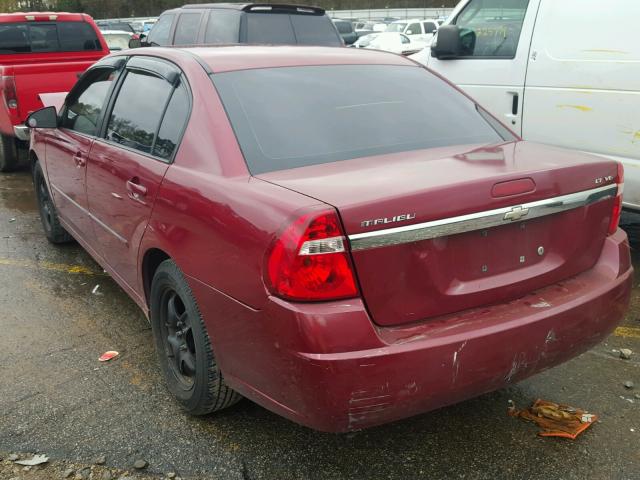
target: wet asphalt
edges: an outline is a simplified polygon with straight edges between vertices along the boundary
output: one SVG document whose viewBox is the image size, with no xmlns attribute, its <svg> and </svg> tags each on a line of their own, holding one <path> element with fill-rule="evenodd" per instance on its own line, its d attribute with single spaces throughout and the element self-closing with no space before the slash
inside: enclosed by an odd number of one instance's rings
<svg viewBox="0 0 640 480">
<path fill-rule="evenodd" d="M 97 456 L 105 455 L 107 467 L 129 469 L 136 458 L 148 461 L 147 475 L 162 475 L 173 470 L 184 478 L 229 479 L 429 479 L 446 478 L 485 479 L 510 478 L 539 479 L 640 479 L 640 400 L 633 395 L 640 394 L 640 288 L 633 290 L 632 307 L 621 327 L 607 341 L 574 360 L 505 389 L 463 403 L 392 424 L 350 434 L 322 434 L 297 425 L 246 400 L 222 413 L 196 418 L 183 414 L 165 389 L 156 364 L 150 327 L 139 309 L 78 245 L 51 246 L 43 235 L 28 172 L 0 175 L 0 459 L 11 453 L 44 452 L 55 462 L 92 463 Z M 575 441 L 537 437 L 537 426 L 507 416 L 508 399 L 523 407 L 540 398 L 571 404 L 601 415 L 601 420 Z M 31 478 L 35 473 L 0 468 L 0 478 Z M 96 360 L 106 350 L 118 350 L 121 357 L 104 365 Z M 631 360 L 622 360 L 611 350 L 630 347 L 635 353 Z M 625 218 L 631 232 L 640 238 L 640 220 Z M 629 379 L 635 383 L 635 390 L 627 390 L 622 384 Z M 640 273 L 640 253 L 634 252 L 634 264 Z M 51 478 L 62 478 L 54 466 L 49 466 Z M 99 295 L 91 294 L 97 284 Z"/>
</svg>

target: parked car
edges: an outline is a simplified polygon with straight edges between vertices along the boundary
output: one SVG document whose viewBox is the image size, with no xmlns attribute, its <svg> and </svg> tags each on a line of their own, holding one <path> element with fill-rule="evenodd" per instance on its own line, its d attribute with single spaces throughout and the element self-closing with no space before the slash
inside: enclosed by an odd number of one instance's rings
<svg viewBox="0 0 640 480">
<path fill-rule="evenodd" d="M 481 107 L 439 77 L 402 56 L 352 48 L 229 46 L 187 49 L 141 49 L 107 57 L 93 66 L 70 92 L 59 115 L 53 106 L 30 115 L 34 183 L 45 233 L 54 244 L 76 238 L 149 316 L 161 367 L 170 390 L 189 413 L 204 414 L 235 404 L 240 394 L 294 421 L 325 431 L 355 430 L 407 417 L 497 389 L 572 358 L 606 338 L 624 316 L 630 298 L 632 271 L 626 234 L 618 229 L 623 173 L 618 162 L 522 141 Z"/>
<path fill-rule="evenodd" d="M 0 104 L 0 172 L 12 171 L 20 165 L 18 150 L 25 148 L 30 133 L 23 123 L 28 114 L 42 107 L 39 94 L 50 92 L 68 91 L 75 83 L 79 75 L 89 66 L 109 52 L 107 45 L 92 19 L 88 15 L 50 12 L 0 14 L 0 89 L 3 100 Z"/>
<path fill-rule="evenodd" d="M 464 0 L 458 4 L 434 47 L 416 54 L 414 58 L 457 84 L 525 139 L 590 152 L 623 162 L 626 168 L 627 182 L 623 206 L 636 211 L 640 210 L 640 140 L 640 82 L 640 46 L 636 40 L 636 19 L 640 17 L 640 1 L 622 0 L 604 11 L 594 2 L 538 0 Z M 595 35 L 592 25 L 601 25 Z"/>
<path fill-rule="evenodd" d="M 386 30 L 388 32 L 396 32 L 404 34 L 408 36 L 415 41 L 421 41 L 429 46 L 439 26 L 436 20 L 413 19 L 408 20 L 396 21 L 389 24 Z"/>
<path fill-rule="evenodd" d="M 338 32 L 346 45 L 350 45 L 354 43 L 358 38 L 358 36 L 354 30 L 353 25 L 349 20 L 334 19 L 333 22 Z"/>
<path fill-rule="evenodd" d="M 129 31 L 107 30 L 103 30 L 102 34 L 105 40 L 110 51 L 114 51 L 128 49 L 129 41 L 137 35 Z"/>
<path fill-rule="evenodd" d="M 395 32 L 383 32 L 378 34 L 374 34 L 375 36 L 367 42 L 365 48 L 381 50 L 403 55 L 412 55 L 422 50 L 426 44 L 420 41 L 413 41 L 406 35 Z"/>
<path fill-rule="evenodd" d="M 378 33 L 371 33 L 361 37 L 352 45 L 351 46 L 355 48 L 364 48 L 368 47 L 373 40 L 380 34 Z"/>
<path fill-rule="evenodd" d="M 121 21 L 117 20 L 97 20 L 96 23 L 98 27 L 101 31 L 125 31 L 135 34 L 136 32 L 132 25 L 128 22 Z"/>
<path fill-rule="evenodd" d="M 288 44 L 342 46 L 343 42 L 332 22 L 323 9 L 318 8 L 275 4 L 196 4 L 166 11 L 159 17 L 158 21 L 141 45 L 147 46 L 244 43 L 257 44 Z M 141 44 L 135 41 L 130 46 L 135 47 Z"/>
</svg>

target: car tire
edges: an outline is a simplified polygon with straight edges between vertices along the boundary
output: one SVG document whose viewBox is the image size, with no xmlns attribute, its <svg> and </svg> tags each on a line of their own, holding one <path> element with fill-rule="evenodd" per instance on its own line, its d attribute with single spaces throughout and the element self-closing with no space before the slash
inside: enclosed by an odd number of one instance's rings
<svg viewBox="0 0 640 480">
<path fill-rule="evenodd" d="M 216 361 L 208 333 L 193 294 L 180 269 L 172 260 L 166 260 L 160 264 L 154 275 L 150 294 L 150 316 L 158 360 L 169 390 L 188 413 L 194 415 L 203 415 L 226 408 L 238 402 L 242 397 L 226 384 Z"/>
<path fill-rule="evenodd" d="M 38 207 L 44 231 L 47 238 L 51 243 L 56 244 L 68 243 L 73 240 L 72 236 L 65 230 L 60 223 L 58 215 L 49 190 L 41 167 L 39 162 L 35 162 L 33 169 L 33 179 L 36 195 Z"/>
<path fill-rule="evenodd" d="M 18 167 L 19 163 L 18 153 L 16 144 L 16 140 L 12 137 L 0 133 L 0 172 L 9 172 L 13 171 Z"/>
</svg>

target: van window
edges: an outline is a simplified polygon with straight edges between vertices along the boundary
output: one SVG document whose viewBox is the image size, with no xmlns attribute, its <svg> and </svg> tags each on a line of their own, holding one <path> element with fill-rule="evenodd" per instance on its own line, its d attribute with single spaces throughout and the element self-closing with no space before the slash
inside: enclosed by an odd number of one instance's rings
<svg viewBox="0 0 640 480">
<path fill-rule="evenodd" d="M 169 37 L 172 24 L 174 16 L 173 14 L 165 14 L 167 15 L 162 15 L 152 28 L 149 33 L 148 38 L 148 42 L 155 45 L 164 46 L 169 44 Z"/>
<path fill-rule="evenodd" d="M 156 76 L 135 71 L 129 71 L 120 89 L 108 121 L 106 138 L 108 140 L 145 153 L 151 153 L 156 133 L 166 105 L 173 88 L 165 79 Z"/>
<path fill-rule="evenodd" d="M 475 35 L 475 45 L 472 52 L 468 52 L 468 56 L 477 57 L 514 58 L 515 56 L 529 0 L 471 0 L 458 16 L 454 23 L 462 29 L 470 29 Z"/>
<path fill-rule="evenodd" d="M 295 34 L 297 44 L 304 45 L 341 46 L 343 45 L 342 41 L 329 18 L 325 16 L 299 15 L 291 15 L 291 21 Z"/>
<path fill-rule="evenodd" d="M 237 43 L 239 38 L 240 18 L 240 12 L 232 10 L 218 9 L 212 9 L 210 12 L 208 22 L 206 27 L 204 43 L 209 44 L 216 44 Z"/>
<path fill-rule="evenodd" d="M 175 32 L 174 45 L 189 45 L 196 44 L 201 16 L 201 13 L 184 13 L 179 16 Z"/>
</svg>

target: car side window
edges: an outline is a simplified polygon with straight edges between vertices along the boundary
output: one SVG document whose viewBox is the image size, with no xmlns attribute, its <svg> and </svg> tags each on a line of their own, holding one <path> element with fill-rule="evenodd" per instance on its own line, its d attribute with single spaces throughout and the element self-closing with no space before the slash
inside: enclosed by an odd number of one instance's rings
<svg viewBox="0 0 640 480">
<path fill-rule="evenodd" d="M 157 131 L 166 106 L 173 89 L 172 85 L 165 79 L 143 71 L 132 70 L 127 72 L 121 86 L 109 117 L 106 133 L 107 140 L 144 153 L 151 154 Z"/>
<path fill-rule="evenodd" d="M 149 33 L 147 41 L 152 44 L 164 46 L 169 44 L 169 37 L 173 19 L 175 15 L 171 14 L 165 14 L 167 15 L 162 15 L 156 23 L 152 28 Z"/>
<path fill-rule="evenodd" d="M 205 32 L 205 37 L 204 42 L 207 44 L 237 43 L 239 39 L 240 21 L 240 14 L 238 11 L 221 9 L 212 9 L 210 13 Z"/>
<path fill-rule="evenodd" d="M 201 16 L 201 13 L 182 13 L 178 19 L 174 40 L 174 45 L 189 45 L 196 44 Z"/>
<path fill-rule="evenodd" d="M 437 29 L 436 24 L 432 22 L 423 22 L 424 32 L 425 34 L 429 34 L 434 33 Z"/>
<path fill-rule="evenodd" d="M 477 57 L 515 58 L 515 56 L 529 0 L 471 0 L 456 18 L 454 23 L 461 29 L 461 33 L 471 31 L 475 37 L 475 43 L 471 42 L 473 49 L 464 56 Z"/>
<path fill-rule="evenodd" d="M 421 28 L 419 23 L 411 23 L 407 28 L 405 33 L 408 35 L 416 35 L 421 34 Z"/>
<path fill-rule="evenodd" d="M 186 87 L 182 81 L 174 91 L 168 105 L 153 148 L 153 155 L 167 161 L 171 160 L 178 144 L 188 118 L 190 109 L 190 104 L 189 95 Z"/>
<path fill-rule="evenodd" d="M 97 128 L 107 95 L 116 77 L 116 70 L 112 67 L 106 68 L 97 68 L 89 72 L 79 85 L 77 90 L 72 91 L 71 96 L 67 101 L 66 106 L 62 113 L 61 123 L 61 127 L 92 136 L 97 134 Z"/>
</svg>

